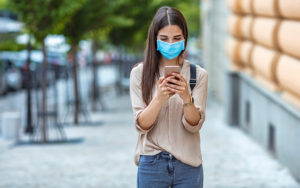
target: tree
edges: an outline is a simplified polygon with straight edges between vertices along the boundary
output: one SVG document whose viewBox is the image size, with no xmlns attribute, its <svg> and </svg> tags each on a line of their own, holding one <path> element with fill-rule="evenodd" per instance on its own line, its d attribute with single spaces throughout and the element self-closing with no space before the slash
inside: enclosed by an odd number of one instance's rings
<svg viewBox="0 0 300 188">
<path fill-rule="evenodd" d="M 163 6 L 169 6 L 177 8 L 182 12 L 188 22 L 189 32 L 192 36 L 199 37 L 200 17 L 200 4 L 199 0 L 184 0 L 186 1 L 178 0 L 157 0 L 153 1 L 139 0 L 127 0 L 127 3 L 123 4 L 123 6 L 120 6 L 118 12 L 125 17 L 131 18 L 135 23 L 129 27 L 117 28 L 113 28 L 110 33 L 109 36 L 113 44 L 119 46 L 123 45 L 127 47 L 127 49 L 139 52 L 144 49 L 145 41 L 147 37 L 147 33 L 152 19 L 154 15 L 159 8 Z M 130 35 L 127 34 L 130 33 Z"/>
<path fill-rule="evenodd" d="M 72 57 L 73 67 L 73 74 L 75 102 L 74 113 L 74 124 L 78 124 L 78 119 L 80 107 L 80 95 L 78 85 L 78 77 L 77 73 L 78 65 L 77 61 L 76 56 L 78 49 L 78 45 L 79 41 L 86 37 L 91 36 L 92 31 L 100 30 L 109 27 L 127 26 L 132 24 L 132 20 L 126 18 L 117 14 L 116 13 L 117 8 L 121 6 L 125 1 L 117 1 L 117 2 L 109 0 L 86 0 L 80 8 L 69 20 L 66 24 L 62 32 L 67 38 L 71 46 L 70 53 Z"/>
<path fill-rule="evenodd" d="M 104 109 L 105 111 L 105 105 L 102 100 L 101 97 L 101 95 L 98 88 L 99 78 L 97 74 L 98 74 L 99 62 L 97 62 L 96 55 L 97 50 L 101 47 L 105 47 L 105 44 L 109 44 L 108 33 L 110 31 L 110 27 L 107 26 L 107 27 L 100 29 L 102 30 L 97 30 L 90 33 L 90 37 L 92 40 L 92 82 L 91 86 L 92 90 L 91 92 L 92 96 L 91 95 L 92 106 L 92 110 L 94 111 L 98 110 L 98 103 L 100 103 L 103 111 Z"/>
<path fill-rule="evenodd" d="M 190 36 L 195 37 L 199 37 L 201 29 L 200 18 L 200 1 L 198 0 L 186 0 L 188 1 L 183 1 L 179 2 L 176 6 L 183 14 L 186 20 L 188 25 L 189 31 Z"/>
<path fill-rule="evenodd" d="M 7 4 L 7 0 L 0 0 L 0 10 L 4 8 L 6 8 Z"/>
<path fill-rule="evenodd" d="M 47 142 L 47 136 L 46 132 L 47 128 L 47 120 L 46 116 L 47 108 L 47 94 L 46 90 L 47 84 L 47 78 L 46 73 L 47 67 L 47 63 L 46 59 L 47 55 L 46 48 L 44 40 L 48 34 L 55 33 L 60 30 L 61 30 L 64 25 L 64 22 L 68 21 L 68 19 L 77 9 L 81 5 L 79 1 L 74 2 L 70 0 L 9 0 L 9 7 L 17 13 L 21 20 L 25 25 L 27 32 L 33 35 L 36 40 L 40 42 L 42 46 L 43 57 L 43 61 L 42 68 L 43 66 L 42 87 L 42 109 L 40 113 L 42 117 L 42 129 L 41 127 L 42 141 L 43 143 Z"/>
</svg>

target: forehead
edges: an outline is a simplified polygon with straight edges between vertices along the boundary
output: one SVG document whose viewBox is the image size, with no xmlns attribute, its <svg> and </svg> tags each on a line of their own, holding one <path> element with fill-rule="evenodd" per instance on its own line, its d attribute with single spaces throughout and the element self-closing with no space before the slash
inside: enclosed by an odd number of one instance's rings
<svg viewBox="0 0 300 188">
<path fill-rule="evenodd" d="M 158 36 L 161 35 L 165 35 L 171 37 L 177 35 L 181 35 L 183 34 L 182 31 L 179 26 L 175 25 L 168 25 L 164 27 L 158 31 Z"/>
</svg>

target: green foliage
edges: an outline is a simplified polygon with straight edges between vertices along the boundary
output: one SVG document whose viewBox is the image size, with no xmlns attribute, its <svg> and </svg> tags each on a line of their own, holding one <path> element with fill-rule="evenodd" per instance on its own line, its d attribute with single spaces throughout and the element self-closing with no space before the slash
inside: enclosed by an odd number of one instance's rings
<svg viewBox="0 0 300 188">
<path fill-rule="evenodd" d="M 19 51 L 25 49 L 26 49 L 26 45 L 16 43 L 16 41 L 14 40 L 4 40 L 6 41 L 2 41 L 0 44 L 0 51 Z"/>
<path fill-rule="evenodd" d="M 3 9 L 5 9 L 7 6 L 7 0 L 0 0 L 0 10 Z"/>
<path fill-rule="evenodd" d="M 190 36 L 198 36 L 200 28 L 200 9 L 199 0 L 184 0 L 186 1 L 178 0 L 155 0 L 151 1 L 143 0 L 127 0 L 123 5 L 119 7 L 119 13 L 123 16 L 131 18 L 134 20 L 134 24 L 130 27 L 116 28 L 112 28 L 111 32 L 109 33 L 109 37 L 112 43 L 116 45 L 123 45 L 133 50 L 138 50 L 140 51 L 144 49 L 145 42 L 147 37 L 148 29 L 155 14 L 158 9 L 163 6 L 169 6 L 174 7 L 180 10 L 183 14 L 188 22 L 189 32 Z"/>
<path fill-rule="evenodd" d="M 36 39 L 40 41 L 44 39 L 48 34 L 57 33 L 63 28 L 65 24 L 69 19 L 76 11 L 81 5 L 81 2 L 86 0 L 79 0 L 75 1 L 69 0 L 9 0 L 8 4 L 10 8 L 18 14 L 22 22 L 24 22 L 27 30 L 34 35 Z"/>
<path fill-rule="evenodd" d="M 173 1 L 166 0 L 163 4 L 162 1 L 158 0 L 149 1 L 145 0 L 129 0 L 118 8 L 121 15 L 132 18 L 135 21 L 133 25 L 129 27 L 119 28 L 113 28 L 110 34 L 110 38 L 113 44 L 118 45 L 125 45 L 128 47 L 134 47 L 138 48 L 144 45 L 147 35 L 148 28 L 155 13 L 159 7 L 163 6 L 164 3 L 168 4 L 172 4 Z"/>
<path fill-rule="evenodd" d="M 177 4 L 179 5 L 175 6 L 182 12 L 187 22 L 190 36 L 197 37 L 199 36 L 201 27 L 200 22 L 200 9 L 199 0 L 190 0 L 186 1 L 183 1 Z"/>
<path fill-rule="evenodd" d="M 9 7 L 16 12 L 24 23 L 28 32 L 33 33 L 39 42 L 49 34 L 64 34 L 71 44 L 77 45 L 80 40 L 85 39 L 89 39 L 98 40 L 99 44 L 103 47 L 110 43 L 116 46 L 125 46 L 130 49 L 139 51 L 143 50 L 147 36 L 149 26 L 154 15 L 158 8 L 165 5 L 177 8 L 183 13 L 187 21 L 191 36 L 198 37 L 200 29 L 200 0 L 151 0 L 120 0 L 116 1 L 108 0 L 8 0 L 0 0 L 0 8 L 3 2 L 8 2 Z"/>
<path fill-rule="evenodd" d="M 93 33 L 98 30 L 110 30 L 111 27 L 122 27 L 129 26 L 133 24 L 133 19 L 128 19 L 119 14 L 115 14 L 117 9 L 124 1 L 117 1 L 117 2 L 109 0 L 86 0 L 82 5 L 76 12 L 76 13 L 72 15 L 66 24 L 62 32 L 72 43 L 77 43 L 83 38 L 87 36 L 93 36 Z M 103 31 L 102 34 L 103 36 Z"/>
</svg>

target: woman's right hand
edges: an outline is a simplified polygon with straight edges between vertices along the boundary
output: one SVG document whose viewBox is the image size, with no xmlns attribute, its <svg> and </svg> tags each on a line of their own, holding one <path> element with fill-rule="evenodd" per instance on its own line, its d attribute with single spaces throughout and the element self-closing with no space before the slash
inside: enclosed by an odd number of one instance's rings
<svg viewBox="0 0 300 188">
<path fill-rule="evenodd" d="M 156 97 L 159 101 L 163 103 L 167 101 L 170 97 L 174 95 L 175 93 L 168 90 L 166 86 L 166 84 L 169 80 L 167 79 L 171 79 L 176 77 L 175 76 L 171 76 L 166 78 L 164 77 L 159 78 L 157 86 L 157 92 Z"/>
<path fill-rule="evenodd" d="M 171 91 L 167 89 L 166 84 L 169 80 L 168 78 L 163 78 L 163 77 L 159 79 L 157 83 L 157 90 L 155 96 L 151 101 L 147 107 L 141 112 L 137 120 L 138 123 L 142 129 L 147 131 L 148 130 L 153 126 L 157 118 L 159 113 L 162 106 L 174 93 Z"/>
</svg>

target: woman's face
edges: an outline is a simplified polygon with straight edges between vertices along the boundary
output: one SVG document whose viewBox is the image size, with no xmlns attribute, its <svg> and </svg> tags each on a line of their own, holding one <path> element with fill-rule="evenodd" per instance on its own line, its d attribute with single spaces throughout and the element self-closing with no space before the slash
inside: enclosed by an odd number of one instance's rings
<svg viewBox="0 0 300 188">
<path fill-rule="evenodd" d="M 180 41 L 184 39 L 182 30 L 176 25 L 168 25 L 159 30 L 158 34 L 157 39 L 165 42 L 172 43 Z"/>
</svg>

